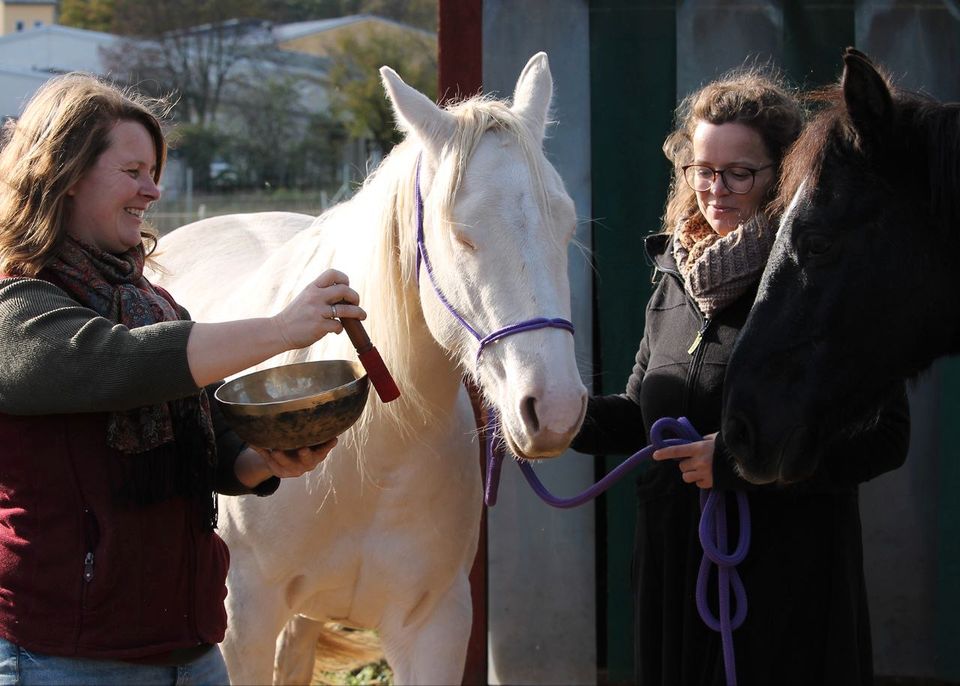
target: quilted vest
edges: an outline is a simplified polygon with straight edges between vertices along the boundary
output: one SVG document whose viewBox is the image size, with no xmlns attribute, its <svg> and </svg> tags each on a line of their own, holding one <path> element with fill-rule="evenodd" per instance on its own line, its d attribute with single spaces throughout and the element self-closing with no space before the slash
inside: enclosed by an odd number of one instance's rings
<svg viewBox="0 0 960 686">
<path fill-rule="evenodd" d="M 201 503 L 179 497 L 148 506 L 121 505 L 116 498 L 117 460 L 137 458 L 120 455 L 106 444 L 106 413 L 19 416 L 0 414 L 0 623 L 0 636 L 35 652 L 65 656 L 118 659 L 146 657 L 175 649 L 222 641 L 226 625 L 224 604 L 229 556 L 224 541 L 201 525 Z"/>
</svg>

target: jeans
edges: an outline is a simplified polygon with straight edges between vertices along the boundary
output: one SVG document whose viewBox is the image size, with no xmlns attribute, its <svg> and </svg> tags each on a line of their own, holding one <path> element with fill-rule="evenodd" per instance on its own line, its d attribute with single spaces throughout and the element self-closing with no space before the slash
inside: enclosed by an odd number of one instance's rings
<svg viewBox="0 0 960 686">
<path fill-rule="evenodd" d="M 51 656 L 31 652 L 0 637 L 0 686 L 129 686 L 133 685 L 180 686 L 225 686 L 230 683 L 223 658 L 218 647 L 213 648 L 194 661 L 177 666 L 143 665 L 119 661 Z"/>
</svg>

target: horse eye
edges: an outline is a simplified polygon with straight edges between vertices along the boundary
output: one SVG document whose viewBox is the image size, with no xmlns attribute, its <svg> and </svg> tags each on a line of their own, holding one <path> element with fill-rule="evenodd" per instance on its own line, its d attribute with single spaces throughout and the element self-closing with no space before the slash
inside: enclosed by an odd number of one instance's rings
<svg viewBox="0 0 960 686">
<path fill-rule="evenodd" d="M 813 234 L 806 236 L 802 242 L 802 252 L 806 255 L 812 257 L 822 256 L 828 252 L 832 246 L 832 241 L 828 238 L 822 235 Z"/>
<path fill-rule="evenodd" d="M 460 231 L 454 231 L 453 236 L 455 241 L 469 250 L 474 251 L 477 249 L 476 244 L 472 241 L 469 238 L 464 232 Z"/>
</svg>

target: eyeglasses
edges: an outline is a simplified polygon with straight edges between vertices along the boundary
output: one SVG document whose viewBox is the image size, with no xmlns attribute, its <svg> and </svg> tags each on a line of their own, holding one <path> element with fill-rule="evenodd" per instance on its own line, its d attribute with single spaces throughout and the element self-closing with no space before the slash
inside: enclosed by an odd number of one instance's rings
<svg viewBox="0 0 960 686">
<path fill-rule="evenodd" d="M 770 164 L 754 169 L 743 167 L 730 167 L 720 170 L 704 165 L 693 164 L 682 167 L 684 178 L 688 186 L 695 191 L 701 192 L 709 190 L 713 185 L 718 174 L 720 175 L 725 186 L 733 194 L 745 194 L 751 191 L 755 183 L 755 176 L 757 172 L 767 169 L 774 165 Z"/>
</svg>

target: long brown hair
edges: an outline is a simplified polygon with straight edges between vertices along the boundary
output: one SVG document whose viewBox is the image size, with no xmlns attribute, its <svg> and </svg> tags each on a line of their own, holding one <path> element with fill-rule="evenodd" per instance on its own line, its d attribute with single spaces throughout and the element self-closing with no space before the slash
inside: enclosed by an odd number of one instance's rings
<svg viewBox="0 0 960 686">
<path fill-rule="evenodd" d="M 166 158 L 167 148 L 161 123 L 170 108 L 165 101 L 148 99 L 130 90 L 114 86 L 88 74 L 72 73 L 50 79 L 31 97 L 19 120 L 8 120 L 3 127 L 0 155 L 0 273 L 34 276 L 56 256 L 66 234 L 64 228 L 68 215 L 68 190 L 80 180 L 109 146 L 109 133 L 118 121 L 133 121 L 144 125 L 154 142 L 156 153 L 155 183 L 159 181 Z M 141 233 L 148 253 L 156 247 L 156 234 L 146 227 Z"/>
<path fill-rule="evenodd" d="M 733 122 L 748 126 L 761 136 L 779 178 L 779 168 L 786 150 L 796 140 L 803 126 L 804 112 L 798 98 L 782 83 L 782 79 L 772 70 L 753 67 L 735 70 L 693 92 L 680 103 L 675 114 L 675 130 L 665 139 L 663 152 L 673 165 L 672 180 L 663 218 L 663 232 L 672 233 L 679 222 L 698 212 L 695 192 L 687 186 L 683 178 L 683 166 L 693 161 L 692 143 L 694 131 L 701 121 L 717 125 Z M 773 198 L 776 184 L 772 184 L 769 198 Z"/>
</svg>

